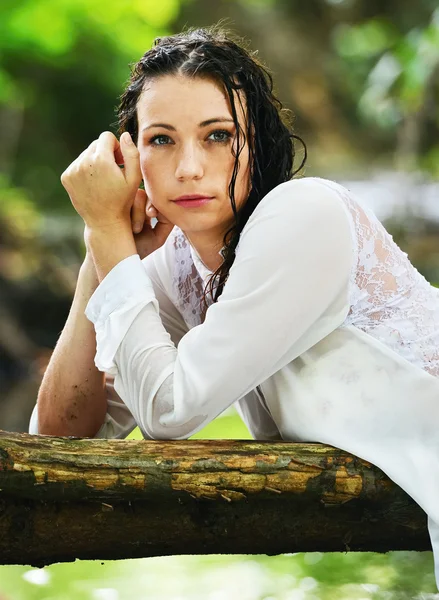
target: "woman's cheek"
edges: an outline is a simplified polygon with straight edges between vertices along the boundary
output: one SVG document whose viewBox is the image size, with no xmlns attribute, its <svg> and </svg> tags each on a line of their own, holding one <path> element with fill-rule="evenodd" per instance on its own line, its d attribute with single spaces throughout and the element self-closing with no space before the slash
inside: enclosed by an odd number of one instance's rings
<svg viewBox="0 0 439 600">
<path fill-rule="evenodd" d="M 148 196 L 151 196 L 154 192 L 156 185 L 157 172 L 155 171 L 153 167 L 150 163 L 147 165 L 142 160 L 141 164 L 142 180 L 143 178 L 144 186 L 145 190 Z"/>
</svg>

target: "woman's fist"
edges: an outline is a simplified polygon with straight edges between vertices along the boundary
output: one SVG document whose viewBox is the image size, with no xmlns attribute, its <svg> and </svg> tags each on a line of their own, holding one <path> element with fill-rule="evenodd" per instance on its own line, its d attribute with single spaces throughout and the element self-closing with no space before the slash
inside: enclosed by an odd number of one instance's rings
<svg viewBox="0 0 439 600">
<path fill-rule="evenodd" d="M 97 228 L 102 229 L 116 226 L 130 222 L 130 214 L 142 177 L 140 168 L 139 153 L 128 132 L 123 133 L 119 141 L 111 132 L 103 132 L 64 172 L 61 177 L 61 181 L 67 192 L 75 209 L 89 228 L 93 229 Z M 118 165 L 123 162 L 123 169 Z"/>
</svg>

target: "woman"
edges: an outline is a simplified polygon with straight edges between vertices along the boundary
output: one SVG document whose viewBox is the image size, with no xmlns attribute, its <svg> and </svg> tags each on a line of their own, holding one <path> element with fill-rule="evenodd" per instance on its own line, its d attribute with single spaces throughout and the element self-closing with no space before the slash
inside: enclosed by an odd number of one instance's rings
<svg viewBox="0 0 439 600">
<path fill-rule="evenodd" d="M 86 257 L 81 269 L 72 308 L 41 385 L 30 428 L 31 433 L 124 438 L 137 424 L 147 439 L 185 439 L 233 404 L 256 439 L 317 441 L 342 448 L 378 465 L 427 511 L 434 550 L 438 541 L 439 448 L 436 427 L 439 417 L 439 293 L 415 269 L 371 211 L 367 210 L 342 186 L 317 178 L 292 179 L 293 136 L 266 70 L 247 52 L 215 27 L 160 39 L 135 67 L 119 108 L 120 142 L 109 131 L 100 135 L 63 174 L 62 182 L 85 225 Z M 152 217 L 159 219 L 154 230 L 149 223 Z"/>
</svg>

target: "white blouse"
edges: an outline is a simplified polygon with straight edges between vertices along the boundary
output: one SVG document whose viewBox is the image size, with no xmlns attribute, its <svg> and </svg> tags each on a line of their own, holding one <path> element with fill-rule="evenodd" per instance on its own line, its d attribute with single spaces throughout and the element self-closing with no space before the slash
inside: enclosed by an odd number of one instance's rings
<svg viewBox="0 0 439 600">
<path fill-rule="evenodd" d="M 210 274 L 177 226 L 160 249 L 141 261 L 137 254 L 118 263 L 100 284 L 87 305 L 86 315 L 95 325 L 97 341 L 96 366 L 107 374 L 108 413 L 97 437 L 123 438 L 138 424 L 146 439 L 187 439 L 234 403 L 254 439 L 320 442 L 341 448 L 377 465 L 427 512 L 439 581 L 439 450 L 439 292 L 419 274 L 373 213 L 343 187 L 324 179 L 304 178 L 280 184 L 262 199 L 242 231 L 235 259 L 221 297 L 205 311 L 201 295 Z M 36 409 L 31 418 L 30 433 L 38 433 Z"/>
</svg>

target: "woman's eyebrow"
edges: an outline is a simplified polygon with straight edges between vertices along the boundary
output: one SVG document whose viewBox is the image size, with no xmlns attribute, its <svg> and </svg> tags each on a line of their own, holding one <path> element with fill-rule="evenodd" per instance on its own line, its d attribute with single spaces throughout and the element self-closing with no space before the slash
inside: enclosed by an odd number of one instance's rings
<svg viewBox="0 0 439 600">
<path fill-rule="evenodd" d="M 234 122 L 233 119 L 228 118 L 224 117 L 216 117 L 201 122 L 199 125 L 200 128 L 205 127 L 211 124 L 221 122 Z M 148 129 L 155 127 L 161 127 L 171 131 L 176 131 L 175 127 L 171 125 L 164 123 L 154 123 L 149 125 L 142 128 L 142 132 Z"/>
<path fill-rule="evenodd" d="M 209 119 L 204 121 L 199 124 L 199 128 L 204 127 L 214 123 L 221 122 L 234 122 L 233 119 L 226 117 L 214 117 L 216 118 Z"/>
</svg>

